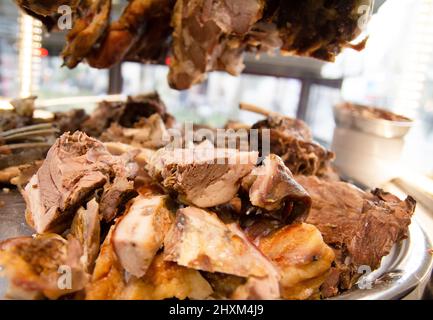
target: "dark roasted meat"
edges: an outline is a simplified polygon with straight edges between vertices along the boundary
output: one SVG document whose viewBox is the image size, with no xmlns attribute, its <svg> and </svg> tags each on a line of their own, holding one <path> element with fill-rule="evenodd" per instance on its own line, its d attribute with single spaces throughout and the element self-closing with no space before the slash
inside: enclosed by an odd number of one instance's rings
<svg viewBox="0 0 433 320">
<path fill-rule="evenodd" d="M 308 192 L 312 198 L 312 208 L 305 218 L 305 222 L 316 226 L 323 235 L 325 242 L 335 250 L 336 256 L 336 270 L 332 276 L 337 280 L 332 283 L 326 282 L 333 288 L 327 287 L 326 292 L 335 294 L 340 290 L 349 289 L 363 273 L 358 273 L 358 267 L 367 266 L 374 270 L 378 268 L 383 257 L 388 255 L 393 245 L 406 238 L 411 218 L 415 209 L 416 202 L 410 197 L 403 201 L 392 195 L 381 190 L 376 190 L 371 193 L 364 192 L 352 185 L 342 182 L 335 182 L 325 181 L 315 177 L 297 176 L 297 180 Z M 338 272 L 338 277 L 334 274 Z"/>
<path fill-rule="evenodd" d="M 200 0 L 178 0 L 174 9 L 172 23 L 174 28 L 173 39 L 173 55 L 170 67 L 169 82 L 172 87 L 178 89 L 185 89 L 204 80 L 206 72 L 219 69 L 235 70 L 235 75 L 241 71 L 238 67 L 225 66 L 226 63 L 240 63 L 242 68 L 242 51 L 235 50 L 239 45 L 235 38 L 232 42 L 229 36 L 246 34 L 257 21 L 261 18 L 265 0 L 216 1 Z M 234 49 L 235 54 L 234 59 L 224 61 L 223 56 Z"/>
<path fill-rule="evenodd" d="M 96 44 L 104 34 L 109 26 L 111 9 L 111 0 L 86 0 L 81 2 L 76 11 L 74 24 L 72 28 L 66 36 L 67 44 L 61 53 L 64 60 L 64 65 L 70 68 L 74 68 L 79 63 L 90 53 Z"/>
<path fill-rule="evenodd" d="M 264 20 L 270 21 L 277 25 L 281 39 L 283 43 L 281 47 L 282 52 L 293 55 L 306 56 L 328 61 L 334 61 L 336 56 L 346 47 L 351 47 L 360 50 L 364 47 L 364 42 L 357 46 L 349 44 L 361 33 L 360 22 L 367 22 L 367 16 L 362 21 L 362 16 L 367 13 L 363 10 L 362 6 L 370 7 L 373 2 L 370 0 L 338 0 L 334 1 L 320 0 L 308 0 L 304 1 L 288 0 L 268 0 L 267 6 L 264 16 Z"/>
<path fill-rule="evenodd" d="M 261 121 L 252 126 L 253 129 L 265 130 L 270 129 L 270 152 L 280 156 L 286 165 L 294 175 L 322 175 L 326 173 L 330 162 L 334 159 L 334 154 L 317 143 L 313 142 L 311 131 L 303 121 L 280 116 L 270 116 L 265 120 Z"/>
<path fill-rule="evenodd" d="M 104 101 L 100 103 L 98 107 L 82 125 L 81 130 L 94 137 L 100 137 L 103 132 L 113 124 L 117 124 L 121 128 L 132 128 L 144 118 L 148 118 L 155 114 L 159 114 L 167 128 L 170 128 L 173 124 L 173 117 L 167 113 L 166 106 L 160 98 L 157 92 L 148 94 L 128 97 L 126 102 L 108 102 Z"/>
<path fill-rule="evenodd" d="M 68 132 L 72 133 L 76 131 L 81 129 L 82 124 L 89 118 L 84 109 L 73 109 L 63 112 L 56 112 L 54 115 L 54 121 L 55 125 L 61 133 Z"/>
<path fill-rule="evenodd" d="M 129 162 L 128 157 L 115 157 L 108 152 L 102 143 L 80 132 L 76 132 L 72 135 L 67 133 L 61 136 L 51 148 L 43 164 L 27 185 L 23 193 L 27 206 L 27 221 L 39 233 L 54 231 L 61 231 L 68 227 L 77 209 L 90 197 L 94 195 L 97 189 L 103 189 L 103 194 L 100 203 L 100 215 L 107 221 L 112 220 L 117 212 L 121 200 L 129 198 L 136 193 L 133 187 L 133 179 L 136 169 L 134 164 Z M 106 205 L 107 202 L 116 206 Z"/>
<path fill-rule="evenodd" d="M 111 67 L 117 63 L 121 62 L 131 49 L 140 39 L 142 33 L 150 30 L 143 30 L 148 21 L 165 16 L 170 12 L 173 5 L 173 0 L 130 0 L 126 6 L 118 20 L 110 24 L 98 46 L 94 46 L 93 50 L 87 55 L 86 60 L 89 65 L 96 68 L 107 68 Z M 161 20 L 162 22 L 169 23 L 169 18 Z"/>
<path fill-rule="evenodd" d="M 80 2 L 84 2 L 86 1 L 74 0 L 46 0 L 42 1 L 28 0 L 14 0 L 20 8 L 28 10 L 40 16 L 50 16 L 57 13 L 59 6 L 66 5 L 74 10 Z"/>
<path fill-rule="evenodd" d="M 176 89 L 186 89 L 204 80 L 207 72 L 218 70 L 225 71 L 236 76 L 244 69 L 243 58 L 244 52 L 263 53 L 274 53 L 279 50 L 283 54 L 311 57 L 328 61 L 334 61 L 336 56 L 346 47 L 362 51 L 367 39 L 357 44 L 351 43 L 361 32 L 368 20 L 373 0 L 310 0 L 301 2 L 293 0 L 131 0 L 126 5 L 118 20 L 110 22 L 111 0 L 77 0 L 51 1 L 45 6 L 32 1 L 16 0 L 19 6 L 34 17 L 44 22 L 49 30 L 55 25 L 56 3 L 72 5 L 74 21 L 73 28 L 66 36 L 67 44 L 62 54 L 68 67 L 72 68 L 85 59 L 89 65 L 96 68 L 109 68 L 125 59 L 144 62 L 164 62 L 166 56 L 170 58 L 170 70 L 168 78 L 170 86 Z"/>
</svg>

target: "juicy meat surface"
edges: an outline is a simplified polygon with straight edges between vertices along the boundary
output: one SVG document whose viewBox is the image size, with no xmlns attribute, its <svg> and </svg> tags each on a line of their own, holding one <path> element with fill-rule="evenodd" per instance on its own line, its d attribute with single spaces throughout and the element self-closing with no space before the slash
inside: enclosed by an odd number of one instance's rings
<svg viewBox="0 0 433 320">
<path fill-rule="evenodd" d="M 253 276 L 260 277 L 265 277 L 267 274 L 265 263 L 267 262 L 257 249 L 250 243 L 237 235 L 233 230 L 230 225 L 226 225 L 218 219 L 216 215 L 210 212 L 200 209 L 192 207 L 188 207 L 183 209 L 179 209 L 176 215 L 176 219 L 174 224 L 167 235 L 164 242 L 164 248 L 165 260 L 176 262 L 183 266 L 210 272 L 220 272 L 245 277 Z"/>
<path fill-rule="evenodd" d="M 111 241 L 112 241 L 112 236 L 115 225 L 113 225 L 110 229 L 106 237 L 101 246 L 100 251 L 95 263 L 95 267 L 90 281 L 85 288 L 85 300 L 113 300 L 120 296 L 125 286 L 125 271 L 118 260 L 113 248 Z"/>
<path fill-rule="evenodd" d="M 78 209 L 75 215 L 71 226 L 70 235 L 79 241 L 83 250 L 83 254 L 81 259 L 84 265 L 86 272 L 91 273 L 93 269 L 95 261 L 98 255 L 100 247 L 101 230 L 100 225 L 99 205 L 94 198 L 87 203 L 86 206 Z"/>
<path fill-rule="evenodd" d="M 112 238 L 112 244 L 119 261 L 123 268 L 131 274 L 137 277 L 141 277 L 145 274 L 158 250 L 162 247 L 165 235 L 171 226 L 173 219 L 169 206 L 169 200 L 167 196 L 153 196 L 147 197 L 139 196 L 133 200 L 128 210 L 116 225 Z"/>
<path fill-rule="evenodd" d="M 161 182 L 162 186 L 169 191 L 177 193 L 180 201 L 200 207 L 204 208 L 211 207 L 226 203 L 234 198 L 239 189 L 242 178 L 249 174 L 257 162 L 258 152 L 240 152 L 234 149 L 195 149 L 161 149 L 154 154 L 148 167 L 150 175 L 156 180 Z"/>
<path fill-rule="evenodd" d="M 37 172 L 30 180 L 23 192 L 27 207 L 26 217 L 28 222 L 39 233 L 54 231 L 63 231 L 70 223 L 76 210 L 98 189 L 103 188 L 104 194 L 116 186 L 119 181 L 127 181 L 127 188 L 123 188 L 121 192 L 115 192 L 109 199 L 103 196 L 100 205 L 100 214 L 108 220 L 113 217 L 112 208 L 105 205 L 106 201 L 117 203 L 119 198 L 123 198 L 126 193 L 134 193 L 132 179 L 135 173 L 136 169 L 133 163 L 129 163 L 128 157 L 115 157 L 108 152 L 102 143 L 80 132 L 75 132 L 74 134 L 64 133 L 50 149 L 44 162 Z"/>
<path fill-rule="evenodd" d="M 326 243 L 335 249 L 337 268 L 339 273 L 338 282 L 333 284 L 338 288 L 327 288 L 331 292 L 335 292 L 339 289 L 347 289 L 351 287 L 358 277 L 357 268 L 362 265 L 368 266 L 373 270 L 378 268 L 383 257 L 388 255 L 393 245 L 406 238 L 410 222 L 417 203 L 410 196 L 403 201 L 393 195 L 377 189 L 371 193 L 366 193 L 352 185 L 342 182 L 325 181 L 315 177 L 297 176 L 296 180 L 308 191 L 312 198 L 312 207 L 309 214 L 305 218 L 305 222 L 316 226 L 321 232 Z"/>
<path fill-rule="evenodd" d="M 272 265 L 254 245 L 249 241 L 235 224 L 226 225 L 213 213 L 192 207 L 178 209 L 175 222 L 164 240 L 164 255 L 166 261 L 172 261 L 182 266 L 209 272 L 218 272 L 248 278 L 246 283 L 236 289 L 231 298 L 238 299 L 244 299 L 257 298 L 270 299 L 279 297 L 278 280 L 278 273 Z"/>
<path fill-rule="evenodd" d="M 334 158 L 334 154 L 317 143 L 313 142 L 311 131 L 303 121 L 286 117 L 275 116 L 271 116 L 266 119 L 255 124 L 251 128 L 262 130 L 270 129 L 270 152 L 280 156 L 286 165 L 294 175 L 322 175 L 326 173 L 330 163 Z"/>
<path fill-rule="evenodd" d="M 181 299 L 207 299 L 212 293 L 212 288 L 197 270 L 189 269 L 172 262 L 164 261 L 162 253 L 158 253 L 152 261 L 145 275 L 139 278 L 131 276 L 127 279 L 125 272 L 118 259 L 112 244 L 112 238 L 113 230 L 117 227 L 113 226 L 105 239 L 100 251 L 90 283 L 86 286 L 85 293 L 85 299 L 90 300 L 154 300 L 174 298 Z"/>
<path fill-rule="evenodd" d="M 280 285 L 281 295 L 283 299 L 294 299 L 298 300 L 311 298 L 318 293 L 321 286 L 328 274 L 334 259 L 334 253 L 332 249 L 326 245 L 319 230 L 311 224 L 295 224 L 286 226 L 270 235 L 260 239 L 259 249 L 276 265 L 281 275 Z"/>
<path fill-rule="evenodd" d="M 256 168 L 247 176 L 243 179 L 242 184 L 243 188 L 249 191 L 249 197 L 251 204 L 258 207 L 269 211 L 272 216 L 274 212 L 281 213 L 276 210 L 283 208 L 287 203 L 291 203 L 291 210 L 286 214 L 295 216 L 307 213 L 311 205 L 311 198 L 302 186 L 297 183 L 289 169 L 284 164 L 279 156 L 272 154 L 265 158 L 262 165 Z M 279 217 L 284 220 L 288 217 Z"/>
</svg>

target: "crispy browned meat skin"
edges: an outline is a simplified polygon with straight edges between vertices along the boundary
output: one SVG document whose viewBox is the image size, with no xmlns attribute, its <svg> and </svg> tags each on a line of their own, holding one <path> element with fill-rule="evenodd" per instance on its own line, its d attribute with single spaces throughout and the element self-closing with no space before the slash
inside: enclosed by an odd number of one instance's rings
<svg viewBox="0 0 433 320">
<path fill-rule="evenodd" d="M 325 174 L 330 162 L 334 158 L 334 154 L 313 141 L 311 131 L 303 121 L 280 116 L 271 116 L 264 120 L 253 125 L 252 129 L 270 129 L 270 152 L 280 156 L 286 165 L 294 175 L 320 175 Z"/>
<path fill-rule="evenodd" d="M 285 227 L 260 240 L 259 248 L 277 267 L 281 274 L 280 286 L 282 298 L 287 299 L 291 299 L 302 300 L 310 298 L 316 293 L 327 276 L 334 258 L 334 254 L 332 249 L 326 245 L 319 230 L 312 225 L 306 224 L 294 224 Z"/>
<path fill-rule="evenodd" d="M 153 260 L 145 276 L 141 278 L 134 278 L 129 281 L 120 298 L 130 300 L 159 300 L 172 298 L 176 298 L 181 300 L 188 299 L 194 299 L 203 300 L 209 297 L 213 291 L 209 284 L 197 270 L 185 268 L 175 263 L 163 260 L 163 254 L 159 253 Z"/>
<path fill-rule="evenodd" d="M 113 247 L 111 243 L 113 226 L 103 244 L 99 255 L 91 281 L 86 287 L 86 294 L 85 298 L 88 300 L 118 300 L 122 299 L 133 300 L 155 300 L 173 298 L 184 299 L 188 298 L 193 299 L 205 299 L 212 294 L 212 289 L 205 279 L 202 277 L 198 271 L 180 266 L 172 262 L 164 261 L 162 253 L 157 254 L 150 265 L 145 275 L 140 278 L 131 276 L 128 281 L 125 276 L 125 272 L 118 260 Z"/>
<path fill-rule="evenodd" d="M 368 193 L 362 191 L 352 185 L 343 182 L 325 181 L 315 177 L 297 176 L 297 180 L 308 192 L 312 198 L 312 208 L 304 221 L 316 226 L 322 233 L 326 243 L 336 250 L 336 270 L 333 275 L 334 281 L 329 280 L 325 291 L 329 294 L 334 294 L 340 289 L 349 289 L 359 276 L 357 268 L 363 265 L 368 266 L 373 270 L 380 266 L 381 259 L 389 253 L 393 245 L 406 238 L 411 218 L 415 209 L 416 202 L 410 197 L 403 201 L 391 194 L 378 190 Z M 336 277 L 335 272 L 339 272 L 338 283 L 335 282 Z"/>
<path fill-rule="evenodd" d="M 97 68 L 108 68 L 121 61 L 139 38 L 142 32 L 143 26 L 150 18 L 162 16 L 167 14 L 172 6 L 172 0 L 131 0 L 122 13 L 119 19 L 110 25 L 106 34 L 97 48 L 87 56 L 87 61 L 90 66 Z"/>
<path fill-rule="evenodd" d="M 67 241 L 59 235 L 49 234 L 32 238 L 33 237 L 25 237 L 9 239 L 0 243 L 0 264 L 3 268 L 2 274 L 8 278 L 9 282 L 8 297 L 18 299 L 35 299 L 44 298 L 56 299 L 64 295 L 83 289 L 88 279 L 85 269 L 80 260 L 82 254 L 82 250 L 77 240 L 72 238 Z M 71 273 L 72 281 L 69 285 L 66 279 L 64 288 L 59 287 L 61 273 L 58 272 L 62 266 L 67 267 Z"/>
<path fill-rule="evenodd" d="M 109 25 L 110 14 L 111 10 L 111 0 L 90 0 L 86 1 L 82 1 L 82 3 L 76 10 L 73 28 L 68 33 L 66 37 L 67 43 L 61 54 L 64 60 L 64 64 L 69 68 L 73 68 L 87 56 L 100 38 L 101 38 Z"/>
<path fill-rule="evenodd" d="M 43 164 L 35 175 L 30 180 L 23 193 L 27 206 L 27 222 L 33 226 L 38 233 L 43 233 L 53 231 L 62 231 L 68 227 L 76 210 L 98 189 L 102 188 L 103 192 L 100 202 L 100 214 L 104 220 L 109 221 L 113 219 L 122 201 L 136 194 L 133 188 L 133 180 L 136 170 L 136 165 L 131 163 L 127 156 L 116 157 L 111 155 L 102 143 L 78 131 L 71 135 L 67 133 L 62 135 L 51 148 Z M 108 203 L 116 205 L 113 209 Z"/>
</svg>

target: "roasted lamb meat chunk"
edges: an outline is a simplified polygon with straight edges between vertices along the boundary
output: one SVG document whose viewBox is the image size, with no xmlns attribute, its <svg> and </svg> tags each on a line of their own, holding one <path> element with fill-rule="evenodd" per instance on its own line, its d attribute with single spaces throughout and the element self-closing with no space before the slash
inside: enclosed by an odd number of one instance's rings
<svg viewBox="0 0 433 320">
<path fill-rule="evenodd" d="M 107 30 L 101 40 L 86 57 L 86 60 L 89 65 L 96 68 L 109 68 L 123 60 L 130 50 L 134 50 L 134 46 L 140 40 L 145 40 L 140 36 L 152 30 L 146 29 L 148 21 L 166 17 L 159 21 L 169 25 L 169 17 L 174 0 L 130 0 L 124 9 L 118 20 L 110 24 Z"/>
<path fill-rule="evenodd" d="M 106 141 L 108 142 L 115 141 L 139 147 L 154 149 L 160 148 L 169 143 L 169 135 L 165 124 L 159 114 L 155 113 L 148 118 L 143 118 L 134 125 L 134 128 L 125 128 L 116 123 L 112 123 L 110 127 L 100 136 L 101 141 Z"/>
<path fill-rule="evenodd" d="M 352 185 L 342 182 L 325 181 L 316 177 L 297 176 L 297 181 L 305 188 L 312 198 L 312 207 L 309 214 L 304 217 L 304 221 L 317 227 L 322 234 L 325 242 L 334 249 L 336 256 L 336 264 L 333 269 L 332 280 L 326 281 L 326 285 L 322 290 L 323 296 L 332 296 L 343 290 L 351 288 L 362 273 L 358 273 L 358 267 L 367 266 L 374 270 L 378 268 L 383 257 L 388 255 L 393 245 L 406 238 L 411 218 L 414 212 L 416 203 L 413 198 L 409 197 L 402 201 L 393 195 L 377 189 L 370 193 L 366 193 Z"/>
<path fill-rule="evenodd" d="M 85 298 L 88 300 L 139 300 L 150 299 L 154 300 L 174 298 L 181 299 L 207 299 L 212 293 L 212 289 L 209 284 L 200 274 L 197 270 L 186 268 L 172 262 L 164 261 L 162 253 L 158 253 L 152 261 L 144 276 L 138 278 L 131 275 L 128 280 L 125 275 L 125 271 L 122 267 L 118 259 L 112 244 L 112 235 L 113 231 L 116 226 L 113 226 L 102 245 L 100 253 L 95 266 L 91 281 L 86 287 L 86 294 Z"/>
<path fill-rule="evenodd" d="M 1 274 L 7 277 L 9 284 L 7 296 L 10 298 L 21 299 L 38 299 L 43 298 L 56 299 L 60 297 L 83 289 L 88 280 L 88 276 L 80 260 L 82 254 L 82 250 L 78 241 L 73 238 L 66 240 L 60 236 L 55 234 L 47 234 L 34 237 L 25 237 L 9 239 L 0 243 L 0 265 L 2 268 Z M 61 280 L 62 272 L 68 271 L 70 279 L 65 278 Z"/>
<path fill-rule="evenodd" d="M 174 214 L 171 210 L 171 206 L 169 198 L 163 195 L 156 195 L 147 197 L 139 196 L 135 198 L 125 214 L 120 219 L 116 224 L 112 238 L 112 244 L 119 261 L 123 268 L 131 274 L 137 277 L 141 277 L 145 274 L 157 252 L 162 247 L 164 238 L 170 227 L 174 218 Z"/>
<path fill-rule="evenodd" d="M 74 68 L 79 63 L 88 55 L 89 55 L 94 47 L 106 32 L 109 26 L 111 9 L 111 0 L 82 0 L 84 1 L 74 0 L 81 2 L 75 13 L 75 22 L 72 28 L 66 36 L 67 44 L 61 53 L 64 60 L 64 65 L 70 68 Z"/>
<path fill-rule="evenodd" d="M 357 45 L 352 45 L 351 42 L 361 33 L 360 22 L 368 23 L 368 11 L 364 8 L 369 8 L 372 4 L 372 0 L 339 0 L 335 1 L 319 0 L 295 1 L 297 0 L 268 0 L 263 20 L 275 24 L 278 28 L 281 39 L 283 43 L 281 47 L 282 53 L 293 55 L 313 57 L 319 59 L 329 61 L 334 61 L 336 56 L 346 47 L 350 47 L 361 51 L 364 47 L 366 40 Z"/>
<path fill-rule="evenodd" d="M 259 243 L 259 248 L 276 266 L 279 270 L 281 275 L 280 283 L 281 297 L 284 299 L 297 300 L 315 298 L 319 297 L 319 289 L 329 274 L 330 269 L 334 259 L 334 251 L 327 245 L 326 245 L 319 230 L 312 225 L 303 223 L 289 225 L 261 239 Z"/>
<path fill-rule="evenodd" d="M 63 112 L 58 112 L 54 113 L 54 121 L 55 125 L 61 133 L 68 132 L 74 132 L 81 129 L 82 124 L 89 118 L 84 109 L 74 109 Z"/>
<path fill-rule="evenodd" d="M 270 115 L 264 120 L 259 122 L 252 126 L 252 129 L 265 130 L 270 130 L 270 152 L 280 156 L 286 165 L 294 175 L 322 175 L 326 173 L 330 163 L 334 158 L 334 154 L 320 145 L 313 141 L 311 131 L 303 121 L 277 115 Z"/>
<path fill-rule="evenodd" d="M 125 156 L 116 157 L 110 154 L 101 142 L 89 137 L 83 133 L 78 131 L 73 134 L 66 133 L 62 135 L 50 149 L 44 162 L 38 171 L 30 180 L 24 190 L 23 195 L 27 205 L 26 217 L 28 222 L 39 233 L 54 231 L 63 231 L 68 227 L 77 209 L 83 205 L 87 199 L 93 196 L 98 189 L 102 189 L 99 212 L 104 221 L 111 221 L 123 203 L 136 195 L 132 180 L 137 169 L 136 164 L 132 162 Z"/>
<path fill-rule="evenodd" d="M 27 98 L 21 99 L 14 99 L 10 101 L 11 106 L 12 104 L 13 109 L 0 109 L 0 132 L 8 131 L 9 130 L 23 127 L 29 125 L 33 124 L 33 120 L 34 104 L 36 99 L 35 95 Z"/>
<path fill-rule="evenodd" d="M 175 262 L 182 266 L 209 272 L 217 272 L 247 278 L 247 282 L 236 289 L 232 297 L 237 299 L 258 298 L 270 299 L 279 297 L 278 281 L 279 277 L 278 272 L 256 247 L 246 238 L 241 230 L 234 224 L 225 225 L 214 213 L 193 207 L 178 209 L 175 222 L 164 240 L 164 260 Z"/>
<path fill-rule="evenodd" d="M 70 236 L 78 240 L 81 245 L 83 251 L 81 259 L 86 272 L 91 273 L 93 270 L 94 264 L 99 252 L 100 246 L 101 233 L 99 209 L 99 205 L 94 198 L 84 206 L 78 209 L 71 224 L 70 232 Z"/>
<path fill-rule="evenodd" d="M 134 278 L 129 281 L 122 293 L 121 299 L 132 300 L 158 300 L 174 298 L 182 300 L 184 299 L 203 300 L 208 298 L 214 292 L 209 284 L 197 270 L 186 268 L 172 262 L 165 261 L 162 253 L 159 253 L 153 260 L 146 274 L 141 278 Z"/>
<path fill-rule="evenodd" d="M 170 23 L 175 0 L 169 0 L 165 1 L 161 1 L 161 10 L 155 10 L 151 17 L 146 21 L 144 30 L 141 31 L 141 34 L 133 46 L 129 50 L 125 58 L 128 60 L 144 63 L 165 63 L 171 49 L 172 37 L 173 28 Z"/>
<path fill-rule="evenodd" d="M 165 148 L 157 151 L 153 156 L 148 166 L 150 175 L 156 180 L 161 182 L 162 186 L 169 191 L 177 194 L 180 201 L 189 204 L 204 208 L 211 207 L 226 203 L 233 199 L 238 192 L 242 178 L 251 172 L 257 161 L 257 152 L 241 152 L 234 149 L 220 149 L 206 148 L 202 149 L 192 148 L 187 149 L 169 148 Z"/>
<path fill-rule="evenodd" d="M 128 97 L 126 102 L 109 102 L 105 101 L 101 102 L 97 108 L 83 124 L 81 130 L 94 137 L 100 137 L 103 132 L 110 127 L 113 123 L 117 124 L 121 128 L 132 128 L 143 118 L 149 118 L 155 114 L 159 114 L 167 128 L 172 127 L 174 120 L 172 116 L 167 113 L 165 105 L 156 92 L 153 93 Z"/>
<path fill-rule="evenodd" d="M 301 185 L 296 182 L 291 172 L 284 164 L 279 156 L 272 154 L 265 158 L 262 165 L 253 169 L 251 173 L 242 180 L 242 187 L 249 192 L 249 199 L 252 205 L 263 209 L 268 212 L 272 217 L 273 214 L 284 215 L 276 217 L 282 220 L 287 220 L 289 215 L 293 217 L 307 213 L 311 206 L 311 198 Z M 286 206 L 287 210 L 279 210 Z"/>
<path fill-rule="evenodd" d="M 235 49 L 241 45 L 235 40 L 231 41 L 230 36 L 243 35 L 247 33 L 255 23 L 261 18 L 265 2 L 264 0 L 217 1 L 199 0 L 177 0 L 174 10 L 172 23 L 174 27 L 173 40 L 173 55 L 170 67 L 169 82 L 172 87 L 178 89 L 187 89 L 192 85 L 203 81 L 206 72 L 221 69 L 237 74 L 242 70 L 242 51 Z M 223 59 L 225 53 L 232 50 L 233 45 L 235 54 L 231 59 Z M 225 65 L 232 63 L 237 65 Z"/>
</svg>

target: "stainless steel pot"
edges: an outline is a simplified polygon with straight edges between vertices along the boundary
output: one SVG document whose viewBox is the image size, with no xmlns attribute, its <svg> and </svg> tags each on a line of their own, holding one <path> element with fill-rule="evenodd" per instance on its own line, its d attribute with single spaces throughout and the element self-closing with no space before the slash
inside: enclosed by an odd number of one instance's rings
<svg viewBox="0 0 433 320">
<path fill-rule="evenodd" d="M 405 117 L 401 117 L 401 121 L 394 121 L 376 118 L 365 117 L 355 112 L 353 112 L 347 108 L 347 103 L 342 103 L 334 106 L 334 116 L 337 127 L 345 128 L 367 133 L 386 138 L 401 138 L 405 136 L 413 125 L 413 121 Z M 351 108 L 365 108 L 365 106 L 351 104 Z"/>
</svg>

